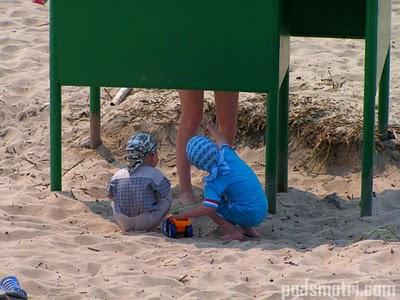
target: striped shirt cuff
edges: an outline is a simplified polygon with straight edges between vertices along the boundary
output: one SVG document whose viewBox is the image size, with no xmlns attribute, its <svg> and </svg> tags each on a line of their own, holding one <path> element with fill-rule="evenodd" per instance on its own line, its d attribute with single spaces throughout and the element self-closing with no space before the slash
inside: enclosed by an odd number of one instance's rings
<svg viewBox="0 0 400 300">
<path fill-rule="evenodd" d="M 219 201 L 210 199 L 205 199 L 203 204 L 204 206 L 213 208 L 217 209 L 219 205 L 219 203 L 218 205 Z"/>
</svg>

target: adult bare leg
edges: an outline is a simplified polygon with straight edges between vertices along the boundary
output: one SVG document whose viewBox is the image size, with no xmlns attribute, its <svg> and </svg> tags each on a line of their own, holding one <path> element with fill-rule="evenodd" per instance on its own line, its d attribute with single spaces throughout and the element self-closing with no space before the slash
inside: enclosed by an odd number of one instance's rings
<svg viewBox="0 0 400 300">
<path fill-rule="evenodd" d="M 176 139 L 176 153 L 177 169 L 179 180 L 180 189 L 179 194 L 179 201 L 186 203 L 191 203 L 196 201 L 196 198 L 193 192 L 190 173 L 190 165 L 186 157 L 186 145 L 189 139 L 196 134 L 196 132 L 201 123 L 203 115 L 204 91 L 188 90 L 182 90 L 178 91 L 181 104 L 181 117 Z"/>
<path fill-rule="evenodd" d="M 227 92 L 215 91 L 216 115 L 218 124 L 218 128 L 222 133 L 229 143 L 230 145 L 234 144 L 236 132 L 238 112 L 238 102 L 239 92 Z"/>
</svg>

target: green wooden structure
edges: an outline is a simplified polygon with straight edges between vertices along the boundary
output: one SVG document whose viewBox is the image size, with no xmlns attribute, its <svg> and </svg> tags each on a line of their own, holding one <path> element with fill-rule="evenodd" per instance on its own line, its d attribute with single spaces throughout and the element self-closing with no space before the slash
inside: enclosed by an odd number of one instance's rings
<svg viewBox="0 0 400 300">
<path fill-rule="evenodd" d="M 288 155 L 288 104 L 290 35 L 307 36 L 365 38 L 366 42 L 362 195 L 362 215 L 370 215 L 372 211 L 372 199 L 375 99 L 376 91 L 379 84 L 379 129 L 383 136 L 387 133 L 389 82 L 390 17 L 391 0 L 338 0 L 334 3 L 321 0 L 210 0 L 194 1 L 188 0 L 154 1 L 122 0 L 52 0 L 50 16 L 50 116 L 51 190 L 62 190 L 61 132 L 61 88 L 66 85 L 90 87 L 90 105 L 91 119 L 90 139 L 92 149 L 100 144 L 100 86 L 116 87 L 129 86 L 148 88 L 197 89 L 232 91 L 268 92 L 266 150 L 266 185 L 272 214 L 276 211 L 276 193 L 287 191 Z"/>
</svg>

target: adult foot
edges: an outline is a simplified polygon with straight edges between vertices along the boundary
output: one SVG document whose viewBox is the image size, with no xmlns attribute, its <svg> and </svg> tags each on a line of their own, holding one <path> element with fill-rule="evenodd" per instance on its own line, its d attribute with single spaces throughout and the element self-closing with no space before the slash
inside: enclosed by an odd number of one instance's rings
<svg viewBox="0 0 400 300">
<path fill-rule="evenodd" d="M 197 196 L 192 192 L 181 192 L 178 197 L 178 201 L 182 203 L 183 204 L 194 204 L 199 202 L 200 200 L 198 196 Z"/>
</svg>

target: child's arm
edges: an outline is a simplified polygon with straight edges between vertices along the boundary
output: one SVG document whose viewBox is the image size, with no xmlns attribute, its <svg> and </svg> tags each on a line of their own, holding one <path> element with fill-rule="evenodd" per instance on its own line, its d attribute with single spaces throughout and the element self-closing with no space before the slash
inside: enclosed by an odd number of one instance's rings
<svg viewBox="0 0 400 300">
<path fill-rule="evenodd" d="M 206 129 L 210 135 L 215 141 L 218 146 L 225 144 L 229 145 L 229 143 L 221 132 L 217 130 L 214 124 L 208 123 L 206 127 Z"/>
<path fill-rule="evenodd" d="M 204 189 L 204 200 L 203 205 L 196 208 L 181 212 L 177 216 L 173 215 L 178 219 L 193 218 L 215 214 L 217 209 L 218 209 L 221 198 L 222 191 L 226 190 L 225 189 L 225 183 L 210 182 L 206 182 Z"/>
<path fill-rule="evenodd" d="M 154 190 L 157 201 L 164 198 L 169 198 L 168 195 L 169 197 L 171 186 L 170 182 L 164 175 L 162 179 L 157 185 L 153 180 L 151 184 L 153 190 Z"/>
<path fill-rule="evenodd" d="M 214 208 L 203 206 L 202 206 L 183 212 L 178 213 L 180 214 L 175 215 L 173 216 L 177 219 L 180 219 L 195 218 L 208 215 L 215 212 L 217 210 Z"/>
</svg>

